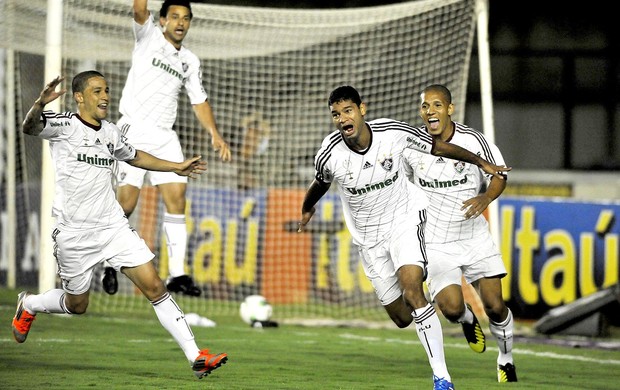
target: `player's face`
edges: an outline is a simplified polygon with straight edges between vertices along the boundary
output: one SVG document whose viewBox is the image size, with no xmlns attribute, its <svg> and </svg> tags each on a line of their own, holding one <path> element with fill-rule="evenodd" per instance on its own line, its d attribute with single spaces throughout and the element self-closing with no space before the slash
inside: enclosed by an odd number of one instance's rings
<svg viewBox="0 0 620 390">
<path fill-rule="evenodd" d="M 452 126 L 451 117 L 454 107 L 446 101 L 444 95 L 437 91 L 431 90 L 421 94 L 421 100 L 419 113 L 427 128 L 430 134 L 434 136 L 438 136 L 445 141 L 452 135 Z"/>
<path fill-rule="evenodd" d="M 333 123 L 345 139 L 353 143 L 357 143 L 357 141 L 366 128 L 364 117 L 366 109 L 364 103 L 358 106 L 357 104 L 350 100 L 346 100 L 337 102 L 330 106 L 332 119 Z"/>
<path fill-rule="evenodd" d="M 160 18 L 160 22 L 164 28 L 164 35 L 166 39 L 178 48 L 179 48 L 189 29 L 191 22 L 190 11 L 187 7 L 175 5 L 169 7 L 166 18 Z"/>
<path fill-rule="evenodd" d="M 109 89 L 106 80 L 101 77 L 92 77 L 87 81 L 87 85 L 83 92 L 79 92 L 75 94 L 75 98 L 78 104 L 78 109 L 80 116 L 87 122 L 96 125 L 101 124 L 101 120 L 105 119 L 108 113 L 109 95 Z"/>
</svg>

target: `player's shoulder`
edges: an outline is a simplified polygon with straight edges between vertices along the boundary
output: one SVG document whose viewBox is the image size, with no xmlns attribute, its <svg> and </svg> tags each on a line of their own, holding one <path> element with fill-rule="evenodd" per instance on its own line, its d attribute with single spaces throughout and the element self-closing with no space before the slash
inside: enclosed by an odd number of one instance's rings
<svg viewBox="0 0 620 390">
<path fill-rule="evenodd" d="M 478 144 L 485 145 L 489 145 L 490 143 L 484 133 L 478 130 L 461 123 L 457 122 L 453 122 L 455 127 L 455 132 L 453 138 L 454 141 L 460 141 L 468 143 Z"/>
<path fill-rule="evenodd" d="M 179 56 L 184 60 L 195 64 L 200 64 L 200 60 L 198 56 L 189 48 L 187 46 L 183 45 L 180 50 L 179 52 Z"/>
<path fill-rule="evenodd" d="M 70 111 L 60 112 L 55 112 L 51 110 L 45 110 L 42 112 L 42 116 L 49 120 L 53 120 L 57 119 L 59 120 L 68 119 L 68 120 L 72 119 L 76 117 L 76 114 Z"/>
<path fill-rule="evenodd" d="M 387 132 L 385 133 L 393 132 L 400 133 L 404 132 L 409 133 L 416 133 L 420 132 L 420 129 L 415 127 L 408 123 L 403 121 L 390 118 L 377 118 L 366 122 L 374 133 L 380 133 Z"/>
<path fill-rule="evenodd" d="M 485 138 L 484 134 L 480 131 L 464 124 L 454 121 L 453 122 L 455 130 L 455 135 L 463 137 Z"/>
<path fill-rule="evenodd" d="M 383 131 L 390 130 L 392 126 L 397 126 L 408 125 L 404 122 L 400 121 L 390 118 L 378 118 L 367 121 L 367 124 L 375 131 Z"/>
<path fill-rule="evenodd" d="M 330 149 L 344 142 L 339 130 L 334 130 L 329 134 L 322 140 L 321 147 L 322 149 L 326 148 L 330 148 Z"/>
<path fill-rule="evenodd" d="M 339 155 L 346 146 L 342 137 L 342 136 L 338 130 L 335 130 L 328 135 L 324 138 L 318 151 L 315 157 L 316 161 L 321 161 L 322 165 L 327 163 L 328 161 L 333 160 L 335 156 Z"/>
</svg>

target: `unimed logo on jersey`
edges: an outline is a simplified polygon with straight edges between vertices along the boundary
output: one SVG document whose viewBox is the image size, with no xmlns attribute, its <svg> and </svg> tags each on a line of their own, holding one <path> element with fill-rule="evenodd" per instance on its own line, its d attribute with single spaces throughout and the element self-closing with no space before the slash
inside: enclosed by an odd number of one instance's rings
<svg viewBox="0 0 620 390">
<path fill-rule="evenodd" d="M 445 188 L 454 187 L 462 184 L 466 184 L 468 180 L 466 176 L 459 180 L 458 179 L 452 180 L 440 181 L 436 179 L 432 181 L 427 181 L 421 178 L 418 178 L 418 181 L 421 187 L 438 188 Z"/>
<path fill-rule="evenodd" d="M 84 153 L 78 153 L 77 157 L 77 161 L 84 162 L 91 165 L 98 166 L 111 166 L 114 160 L 115 159 L 104 157 L 100 157 L 96 155 L 92 156 L 89 156 Z"/>
<path fill-rule="evenodd" d="M 158 59 L 157 58 L 153 58 L 152 63 L 152 65 L 161 69 L 175 77 L 176 77 L 180 80 L 183 80 L 183 75 L 181 74 L 176 70 L 168 64 L 162 62 Z"/>
<path fill-rule="evenodd" d="M 372 191 L 382 189 L 395 183 L 398 178 L 398 171 L 392 178 L 389 178 L 384 181 L 378 183 L 368 184 L 362 188 L 346 188 L 350 193 L 354 195 L 359 195 L 368 193 Z"/>
</svg>

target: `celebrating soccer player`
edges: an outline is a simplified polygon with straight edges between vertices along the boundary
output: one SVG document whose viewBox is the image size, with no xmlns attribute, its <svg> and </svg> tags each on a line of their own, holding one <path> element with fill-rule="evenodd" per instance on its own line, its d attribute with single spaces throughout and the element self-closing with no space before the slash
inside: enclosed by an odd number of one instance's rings
<svg viewBox="0 0 620 390">
<path fill-rule="evenodd" d="M 159 157 L 175 161 L 182 161 L 184 157 L 178 136 L 173 127 L 176 119 L 179 96 L 182 90 L 186 90 L 194 112 L 202 127 L 209 132 L 214 150 L 218 152 L 221 160 L 228 161 L 232 158 L 228 144 L 222 138 L 218 130 L 212 109 L 202 84 L 202 71 L 199 58 L 182 44 L 189 30 L 193 16 L 189 0 L 165 0 L 161 6 L 157 25 L 147 7 L 147 0 L 133 0 L 135 45 L 131 66 L 120 102 L 121 117 L 118 123 L 128 141 L 138 148 Z M 118 183 L 118 199 L 126 215 L 131 215 L 137 204 L 141 188 L 146 178 L 160 190 L 166 210 L 162 228 L 167 240 L 169 277 L 166 285 L 170 291 L 192 296 L 200 295 L 201 291 L 191 276 L 185 272 L 188 234 L 185 215 L 187 179 L 170 173 L 151 172 L 120 162 L 117 175 Z M 107 267 L 104 274 L 103 286 L 107 293 L 115 293 L 118 285 L 114 269 Z"/>
<path fill-rule="evenodd" d="M 411 170 L 411 180 L 428 195 L 429 201 L 426 235 L 428 266 L 428 285 L 430 293 L 447 319 L 461 324 L 466 338 L 472 350 L 481 353 L 486 349 L 485 337 L 479 322 L 468 304 L 465 304 L 461 285 L 463 275 L 466 282 L 475 286 L 489 320 L 489 329 L 497 340 L 499 350 L 497 371 L 499 382 L 517 382 L 517 377 L 512 355 L 513 333 L 513 316 L 503 300 L 501 280 L 506 274 L 504 263 L 491 235 L 487 221 L 482 214 L 489 204 L 501 195 L 506 186 L 506 180 L 487 175 L 476 166 L 462 161 L 440 158 L 408 149 L 406 156 L 408 163 L 404 167 Z M 504 164 L 503 157 L 496 145 L 492 144 L 479 132 L 451 119 L 454 109 L 450 92 L 445 86 L 435 84 L 425 88 L 420 96 L 419 114 L 425 123 L 424 130 L 437 139 L 456 144 L 497 164 Z"/>
<path fill-rule="evenodd" d="M 332 92 L 328 100 L 332 121 L 336 129 L 324 139 L 315 159 L 315 178 L 308 189 L 302 205 L 299 232 L 303 231 L 315 212 L 315 205 L 328 190 L 333 182 L 338 183 L 338 190 L 343 206 L 345 222 L 358 248 L 364 271 L 374 287 L 378 298 L 392 320 L 398 327 L 403 328 L 414 322 L 420 340 L 427 354 L 434 376 L 434 389 L 454 389 L 444 358 L 442 327 L 434 308 L 425 298 L 423 286 L 427 263 L 424 246 L 424 230 L 426 218 L 426 197 L 407 181 L 403 166 L 403 152 L 409 148 L 439 156 L 449 157 L 479 165 L 485 172 L 500 177 L 499 172 L 510 168 L 496 166 L 460 147 L 435 139 L 424 130 L 392 119 L 381 119 L 365 122 L 366 106 L 355 88 L 343 85 Z"/>
<path fill-rule="evenodd" d="M 56 171 L 55 196 L 52 211 L 56 221 L 52 236 L 62 289 L 53 289 L 38 295 L 25 291 L 19 293 L 16 313 L 12 323 L 14 339 L 19 343 L 24 343 L 38 312 L 77 314 L 85 313 L 89 303 L 89 291 L 94 269 L 106 260 L 129 278 L 151 303 L 161 324 L 179 344 L 197 377 L 201 378 L 227 361 L 227 353 L 209 354 L 208 350 L 199 350 L 183 313 L 159 277 L 153 262 L 154 255 L 145 243 L 130 226 L 115 196 L 111 180 L 114 161 L 125 161 L 132 166 L 189 177 L 203 173 L 206 167 L 200 156 L 177 162 L 161 159 L 136 149 L 125 140 L 117 126 L 105 120 L 108 111 L 109 91 L 104 75 L 96 71 L 85 71 L 75 76 L 72 82 L 73 97 L 77 104 L 77 113 L 44 111 L 45 105 L 64 94 L 65 90 L 55 91 L 64 78 L 58 77 L 47 84 L 27 114 L 22 127 L 24 133 L 49 140 L 51 154 Z"/>
</svg>

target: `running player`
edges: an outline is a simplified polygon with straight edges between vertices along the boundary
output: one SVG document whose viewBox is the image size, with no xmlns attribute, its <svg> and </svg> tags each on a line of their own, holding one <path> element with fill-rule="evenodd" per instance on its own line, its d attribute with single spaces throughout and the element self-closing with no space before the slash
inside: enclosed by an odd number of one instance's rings
<svg viewBox="0 0 620 390">
<path fill-rule="evenodd" d="M 500 176 L 497 172 L 510 169 L 493 165 L 464 149 L 432 138 L 426 131 L 392 119 L 365 121 L 366 107 L 357 91 L 352 86 L 341 86 L 332 92 L 328 101 L 333 123 L 337 129 L 325 138 L 315 158 L 315 178 L 308 189 L 302 206 L 298 232 L 302 232 L 314 213 L 316 204 L 335 181 L 343 205 L 345 222 L 357 246 L 365 273 L 374 286 L 378 298 L 397 327 L 404 328 L 414 322 L 419 338 L 425 349 L 432 369 L 435 389 L 454 389 L 444 358 L 442 327 L 434 308 L 425 298 L 423 288 L 426 266 L 424 244 L 425 206 L 426 198 L 420 190 L 418 200 L 410 194 L 416 188 L 406 180 L 402 159 L 404 150 L 412 148 L 439 156 L 448 156 L 478 164 L 488 173 Z"/>
<path fill-rule="evenodd" d="M 501 280 L 506 274 L 505 266 L 491 235 L 487 221 L 482 213 L 493 200 L 500 196 L 506 186 L 506 181 L 487 174 L 475 166 L 459 159 L 453 160 L 408 150 L 405 155 L 408 162 L 404 167 L 413 173 L 412 181 L 428 195 L 429 203 L 426 230 L 426 244 L 428 263 L 428 287 L 431 295 L 448 321 L 461 323 L 466 338 L 473 351 L 481 353 L 485 351 L 486 343 L 483 331 L 470 306 L 464 302 L 461 283 L 463 275 L 466 282 L 474 285 L 480 297 L 489 320 L 489 329 L 497 340 L 499 349 L 497 374 L 499 382 L 517 382 L 517 377 L 512 354 L 513 336 L 513 316 L 503 300 Z M 504 160 L 497 146 L 491 143 L 479 132 L 451 119 L 454 109 L 450 92 L 445 86 L 435 84 L 425 88 L 421 95 L 419 113 L 425 124 L 425 130 L 436 139 L 458 145 L 478 155 L 495 164 L 504 165 Z"/>
<path fill-rule="evenodd" d="M 157 26 L 147 7 L 147 0 L 133 0 L 135 48 L 133 52 L 132 63 L 120 102 L 120 112 L 122 116 L 118 124 L 130 143 L 137 148 L 148 152 L 158 157 L 174 161 L 183 161 L 183 154 L 177 133 L 173 129 L 177 114 L 178 99 L 182 89 L 186 90 L 195 115 L 203 128 L 210 134 L 212 145 L 222 161 L 230 161 L 232 152 L 219 133 L 208 97 L 202 85 L 202 72 L 199 58 L 182 44 L 189 30 L 193 16 L 189 0 L 165 0 L 161 7 Z M 159 189 L 166 209 L 162 228 L 167 240 L 169 275 L 167 286 L 170 291 L 198 297 L 202 292 L 191 276 L 187 275 L 185 268 L 188 235 L 185 215 L 187 178 L 178 176 L 168 172 L 151 172 L 120 162 L 118 174 L 118 199 L 126 215 L 130 216 L 137 204 L 141 188 L 146 178 Z M 104 289 L 109 293 L 115 293 L 118 285 L 115 272 L 110 268 L 106 268 L 103 283 Z"/>
<path fill-rule="evenodd" d="M 202 378 L 227 361 L 226 353 L 210 354 L 207 349 L 200 350 L 181 310 L 159 277 L 152 260 L 155 256 L 131 227 L 115 197 L 111 179 L 114 160 L 121 160 L 138 167 L 192 177 L 203 172 L 206 167 L 200 156 L 178 162 L 159 159 L 128 144 L 115 125 L 105 120 L 109 102 L 109 90 L 104 76 L 97 71 L 86 71 L 75 76 L 72 83 L 73 97 L 77 103 L 78 113 L 44 111 L 44 106 L 66 92 L 55 88 L 64 80 L 61 76 L 48 83 L 27 114 L 22 127 L 24 133 L 49 140 L 51 154 L 56 170 L 56 188 L 52 212 L 57 221 L 52 234 L 62 289 L 53 289 L 38 295 L 25 291 L 19 294 L 16 313 L 12 323 L 14 339 L 20 344 L 25 341 L 37 313 L 53 313 L 84 314 L 89 303 L 89 290 L 94 269 L 107 259 L 111 265 L 127 276 L 151 303 L 162 326 L 171 334 L 183 351 L 197 377 Z"/>
</svg>

